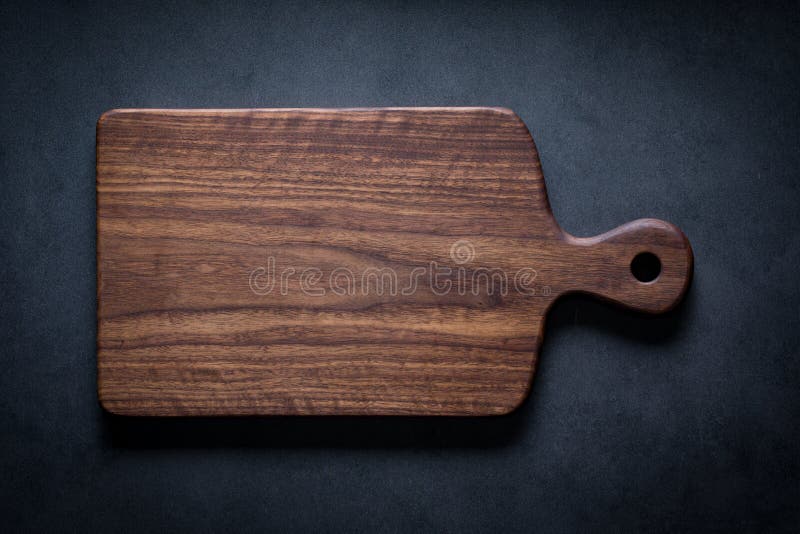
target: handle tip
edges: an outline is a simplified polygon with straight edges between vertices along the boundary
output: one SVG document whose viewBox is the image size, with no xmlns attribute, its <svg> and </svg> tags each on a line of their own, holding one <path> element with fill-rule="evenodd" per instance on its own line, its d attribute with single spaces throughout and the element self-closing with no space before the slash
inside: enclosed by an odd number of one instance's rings
<svg viewBox="0 0 800 534">
<path fill-rule="evenodd" d="M 645 313 L 662 313 L 671 310 L 682 300 L 690 285 L 693 273 L 693 251 L 687 238 L 679 228 L 668 222 L 656 219 L 640 219 L 628 223 L 596 237 L 584 238 L 568 237 L 568 242 L 579 247 L 575 250 L 582 256 L 582 270 L 577 274 L 578 286 L 573 290 L 591 294 Z"/>
</svg>

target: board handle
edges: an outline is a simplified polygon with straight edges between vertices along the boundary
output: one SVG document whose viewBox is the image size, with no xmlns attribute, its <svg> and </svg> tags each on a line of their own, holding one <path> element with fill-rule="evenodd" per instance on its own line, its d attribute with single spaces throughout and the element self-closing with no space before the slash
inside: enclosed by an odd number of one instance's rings
<svg viewBox="0 0 800 534">
<path fill-rule="evenodd" d="M 647 313 L 662 313 L 674 308 L 682 299 L 690 284 L 693 271 L 693 253 L 690 243 L 681 230 L 672 224 L 658 219 L 640 219 L 625 224 L 596 237 L 580 238 L 565 234 L 571 265 L 573 286 L 566 288 L 562 293 L 579 292 L 586 293 Z"/>
</svg>

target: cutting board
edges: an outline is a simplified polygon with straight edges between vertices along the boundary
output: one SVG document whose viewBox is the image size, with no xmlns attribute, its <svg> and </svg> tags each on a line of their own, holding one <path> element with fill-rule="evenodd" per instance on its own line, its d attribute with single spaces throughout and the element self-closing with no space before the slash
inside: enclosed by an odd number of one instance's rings
<svg viewBox="0 0 800 534">
<path fill-rule="evenodd" d="M 190 415 L 495 415 L 510 412 L 522 403 L 531 388 L 547 311 L 558 297 L 573 292 L 588 293 L 643 312 L 661 313 L 675 306 L 686 291 L 692 272 L 692 249 L 676 226 L 656 219 L 638 219 L 596 237 L 576 238 L 561 229 L 550 211 L 538 154 L 527 127 L 511 110 L 494 108 L 399 108 L 381 109 L 113 110 L 101 116 L 97 128 L 98 393 L 102 407 L 116 414 L 165 416 Z"/>
</svg>

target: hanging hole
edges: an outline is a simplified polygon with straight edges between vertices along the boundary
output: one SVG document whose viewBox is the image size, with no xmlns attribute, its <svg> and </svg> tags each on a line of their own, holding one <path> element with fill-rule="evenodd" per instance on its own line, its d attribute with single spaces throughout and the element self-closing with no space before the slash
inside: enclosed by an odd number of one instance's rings
<svg viewBox="0 0 800 534">
<path fill-rule="evenodd" d="M 648 283 L 654 281 L 659 275 L 661 271 L 661 262 L 657 256 L 649 252 L 642 252 L 633 259 L 630 265 L 631 272 L 636 279 L 643 283 Z"/>
</svg>

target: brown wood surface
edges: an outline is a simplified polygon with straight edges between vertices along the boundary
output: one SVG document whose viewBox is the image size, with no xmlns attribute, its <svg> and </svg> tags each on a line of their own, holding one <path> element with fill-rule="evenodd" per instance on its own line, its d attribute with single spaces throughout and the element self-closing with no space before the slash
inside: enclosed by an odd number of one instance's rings
<svg viewBox="0 0 800 534">
<path fill-rule="evenodd" d="M 558 296 L 580 290 L 647 312 L 658 313 L 674 307 L 686 290 L 693 266 L 689 242 L 674 225 L 653 219 L 638 220 L 594 238 L 574 238 L 560 229 L 550 211 L 536 147 L 524 123 L 510 110 L 490 108 L 417 108 L 333 110 L 116 110 L 102 115 L 97 128 L 98 385 L 100 403 L 114 414 L 146 415 L 367 414 L 486 415 L 510 412 L 524 400 L 531 386 L 547 310 Z M 651 283 L 638 282 L 630 272 L 632 258 L 647 250 L 662 260 L 661 275 Z M 353 272 L 354 291 L 333 291 L 329 277 L 336 268 Z M 392 294 L 389 274 L 382 293 L 364 275 L 377 269 L 396 274 L 398 292 Z M 297 273 L 268 293 L 270 258 L 274 258 L 275 278 L 289 266 Z M 414 292 L 403 293 L 415 269 L 425 269 Z M 299 276 L 308 268 L 323 276 L 315 286 Z M 511 282 L 518 273 L 526 273 L 524 292 Z M 436 283 L 429 280 L 433 262 L 442 270 Z"/>
</svg>

